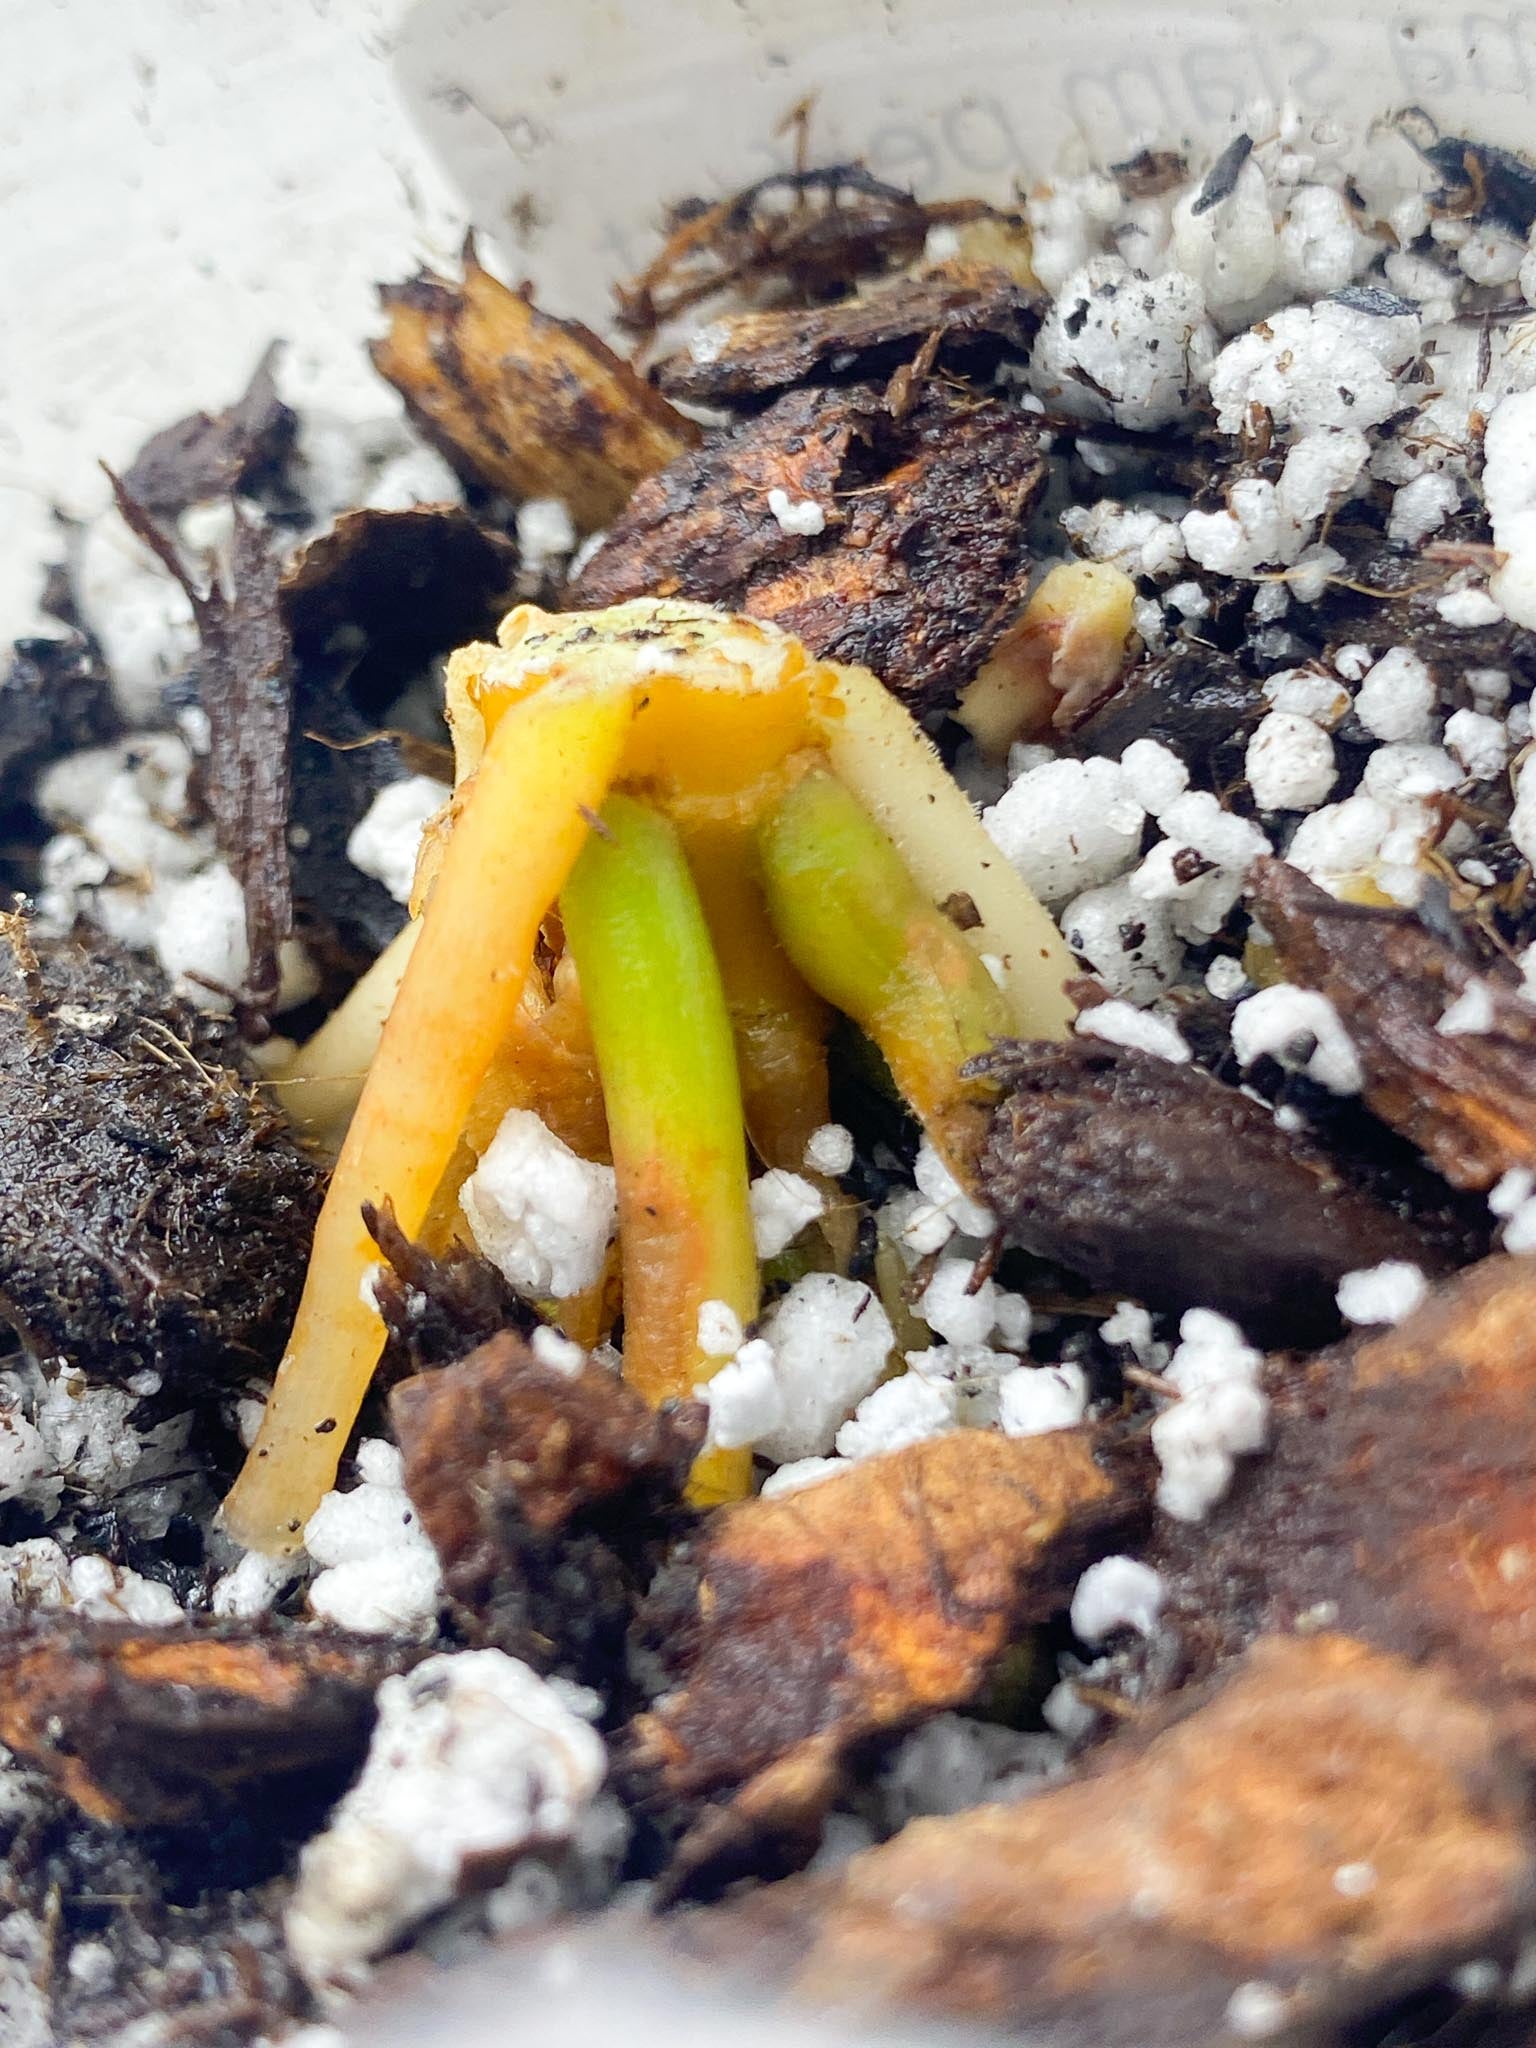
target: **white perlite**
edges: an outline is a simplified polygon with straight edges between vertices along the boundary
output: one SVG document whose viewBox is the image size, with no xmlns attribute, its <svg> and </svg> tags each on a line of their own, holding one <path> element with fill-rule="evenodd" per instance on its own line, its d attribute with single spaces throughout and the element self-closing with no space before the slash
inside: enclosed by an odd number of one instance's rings
<svg viewBox="0 0 1536 2048">
<path fill-rule="evenodd" d="M 1138 274 L 1119 256 L 1099 255 L 1065 279 L 1042 324 L 1030 362 L 1029 387 L 1050 404 L 1084 419 L 1109 419 L 1126 428 L 1152 429 L 1169 424 L 1188 410 L 1194 385 L 1214 352 L 1215 336 L 1206 318 L 1202 292 L 1193 279 L 1173 269 L 1152 280 Z"/>
<path fill-rule="evenodd" d="M 825 1455 L 831 1449 L 839 1426 L 882 1378 L 894 1337 L 883 1307 L 867 1285 L 832 1274 L 810 1274 L 798 1281 L 770 1310 L 762 1329 L 785 1410 L 783 1423 L 757 1436 L 757 1449 L 777 1464 Z"/>
<path fill-rule="evenodd" d="M 1313 810 L 1324 801 L 1338 776 L 1332 738 L 1309 718 L 1293 711 L 1273 710 L 1262 719 L 1249 740 L 1245 757 L 1245 771 L 1255 803 L 1262 810 Z"/>
<path fill-rule="evenodd" d="M 1240 958 L 1229 955 L 1220 955 L 1211 961 L 1205 972 L 1204 980 L 1207 991 L 1216 999 L 1223 1002 L 1235 1000 L 1249 986 L 1248 977 Z"/>
<path fill-rule="evenodd" d="M 1081 1011 L 1074 1022 L 1077 1033 L 1147 1053 L 1175 1064 L 1187 1064 L 1193 1057 L 1191 1048 L 1175 1024 L 1123 1000 L 1113 1000 Z"/>
<path fill-rule="evenodd" d="M 1351 700 L 1337 677 L 1320 668 L 1297 667 L 1278 671 L 1263 683 L 1263 695 L 1274 710 L 1297 714 L 1330 730 L 1347 711 Z"/>
<path fill-rule="evenodd" d="M 1527 1168 L 1513 1167 L 1505 1171 L 1488 1195 L 1488 1207 L 1493 1215 L 1500 1218 L 1508 1218 L 1518 1211 L 1536 1192 L 1536 1171 Z"/>
<path fill-rule="evenodd" d="M 1406 546 L 1416 546 L 1434 532 L 1459 508 L 1460 492 L 1456 480 L 1443 472 L 1427 472 L 1402 485 L 1394 494 L 1387 530 L 1390 539 Z"/>
<path fill-rule="evenodd" d="M 183 1610 L 169 1587 L 150 1580 L 124 1566 L 115 1566 L 110 1560 L 99 1556 L 74 1557 L 69 1566 L 69 1585 L 72 1604 L 77 1612 L 92 1619 L 131 1621 L 143 1626 L 165 1626 L 184 1620 Z"/>
<path fill-rule="evenodd" d="M 1133 740 L 1124 750 L 1119 762 L 1124 789 L 1151 816 L 1160 818 L 1170 805 L 1189 788 L 1189 772 L 1185 763 L 1175 751 L 1163 743 L 1147 738 Z"/>
<path fill-rule="evenodd" d="M 806 1144 L 803 1162 L 808 1170 L 833 1178 L 846 1174 L 853 1165 L 855 1150 L 853 1135 L 844 1125 L 829 1122 L 814 1130 Z"/>
<path fill-rule="evenodd" d="M 1266 1053 L 1288 1071 L 1300 1072 L 1337 1095 L 1359 1094 L 1364 1083 L 1357 1053 L 1333 1004 L 1323 994 L 1282 982 L 1259 991 L 1235 1007 L 1231 1022 L 1232 1046 L 1240 1065 L 1246 1069 Z"/>
<path fill-rule="evenodd" d="M 1062 758 L 1026 768 L 981 820 L 990 837 L 1041 900 L 1054 907 L 1085 890 L 1112 880 L 1132 864 L 1139 850 L 1145 812 L 1129 791 L 1120 764 L 1098 757 L 1080 761 Z"/>
<path fill-rule="evenodd" d="M 767 1476 L 760 1489 L 759 1498 L 774 1498 L 784 1496 L 844 1475 L 854 1469 L 848 1461 L 837 1457 L 809 1457 L 784 1464 Z"/>
<path fill-rule="evenodd" d="M 618 1225 L 615 1169 L 580 1158 L 530 1110 L 508 1110 L 491 1143 L 460 1191 L 460 1204 L 478 1248 L 520 1293 L 533 1298 L 566 1299 L 594 1285 L 602 1273 L 607 1247 Z"/>
<path fill-rule="evenodd" d="M 1387 804 L 1359 791 L 1338 804 L 1330 804 L 1302 819 L 1291 841 L 1287 856 L 1290 863 L 1326 888 L 1374 869 L 1384 841 L 1393 828 L 1393 813 Z"/>
<path fill-rule="evenodd" d="M 727 1302 L 709 1299 L 700 1305 L 697 1320 L 697 1341 L 699 1350 L 707 1357 L 730 1358 L 742 1347 L 743 1333 L 740 1318 Z"/>
<path fill-rule="evenodd" d="M 526 500 L 519 506 L 516 517 L 517 542 L 522 566 L 526 574 L 540 577 L 565 560 L 576 548 L 577 534 L 568 505 L 562 499 L 546 496 Z"/>
<path fill-rule="evenodd" d="M 1149 1435 L 1162 1472 L 1155 1497 L 1160 1508 L 1176 1519 L 1198 1523 L 1227 1491 L 1234 1473 L 1236 1458 L 1262 1450 L 1267 1437 L 1268 1401 L 1258 1384 L 1262 1355 L 1247 1344 L 1236 1324 L 1208 1310 L 1191 1310 L 1180 1321 L 1181 1340 L 1165 1373 L 1181 1397 L 1154 1420 Z"/>
<path fill-rule="evenodd" d="M 34 1493 L 41 1483 L 54 1479 L 53 1464 L 41 1434 L 16 1404 L 0 1407 L 0 1501 L 23 1499 Z"/>
<path fill-rule="evenodd" d="M 195 874 L 159 884 L 148 900 L 149 929 L 138 937 L 146 939 L 179 993 L 199 1008 L 218 1015 L 231 1009 L 233 997 L 245 987 L 250 965 L 244 894 L 230 867 L 217 860 Z M 318 979 L 299 942 L 288 938 L 279 948 L 280 985 L 276 1005 L 279 1012 L 307 999 L 318 988 Z"/>
<path fill-rule="evenodd" d="M 1399 646 L 1388 651 L 1371 668 L 1356 693 L 1355 710 L 1362 723 L 1378 740 L 1423 742 L 1432 736 L 1436 692 L 1433 678 L 1422 658 L 1410 649 Z"/>
<path fill-rule="evenodd" d="M 1250 1980 L 1238 1986 L 1228 1999 L 1225 2016 L 1230 2030 L 1243 2039 L 1258 2040 L 1267 2039 L 1281 2032 L 1290 2020 L 1290 2002 L 1278 1986 L 1262 1980 Z"/>
<path fill-rule="evenodd" d="M 1414 1312 L 1428 1295 L 1428 1282 L 1421 1268 L 1410 1262 L 1389 1260 L 1369 1268 L 1353 1270 L 1341 1277 L 1336 1292 L 1338 1307 L 1347 1321 L 1357 1325 L 1397 1325 Z"/>
<path fill-rule="evenodd" d="M 1362 783 L 1365 793 L 1386 803 L 1392 811 L 1394 829 L 1404 823 L 1413 823 L 1416 815 L 1412 807 L 1422 799 L 1456 788 L 1463 778 L 1458 764 L 1444 748 L 1430 744 L 1409 742 L 1387 742 L 1376 747 L 1367 758 Z"/>
<path fill-rule="evenodd" d="M 1167 1351 L 1156 1343 L 1153 1320 L 1148 1310 L 1134 1301 L 1122 1300 L 1100 1326 L 1100 1336 L 1106 1344 L 1127 1346 L 1139 1364 L 1156 1370 L 1167 1362 Z"/>
<path fill-rule="evenodd" d="M 840 1457 L 853 1461 L 886 1454 L 953 1429 L 956 1423 L 956 1396 L 953 1384 L 910 1372 L 876 1386 L 859 1404 L 853 1416 L 836 1431 L 835 1450 Z"/>
<path fill-rule="evenodd" d="M 946 1219 L 951 1229 L 971 1238 L 989 1238 L 997 1227 L 997 1218 L 986 1205 L 967 1195 L 926 1136 L 919 1144 L 913 1170 L 918 1193 Z"/>
<path fill-rule="evenodd" d="M 1504 1227 L 1501 1240 L 1504 1250 L 1512 1254 L 1525 1254 L 1536 1251 L 1536 1196 L 1521 1203 L 1509 1217 Z"/>
<path fill-rule="evenodd" d="M 1167 836 L 1152 848 L 1130 879 L 1131 893 L 1149 903 L 1167 903 L 1174 932 L 1191 943 L 1201 943 L 1219 932 L 1241 894 L 1245 877 L 1254 860 L 1271 850 L 1262 828 L 1224 809 L 1211 791 L 1189 790 L 1168 805 L 1158 821 Z"/>
<path fill-rule="evenodd" d="M 1467 776 L 1474 781 L 1491 781 L 1503 773 L 1508 757 L 1509 745 L 1505 726 L 1500 719 L 1474 709 L 1460 709 L 1447 719 L 1444 734 L 1445 745 L 1461 764 Z"/>
<path fill-rule="evenodd" d="M 1239 167 L 1229 191 L 1212 205 L 1204 205 L 1199 189 L 1187 189 L 1172 210 L 1171 247 L 1174 258 L 1197 279 L 1212 313 L 1228 324 L 1247 316 L 1245 310 L 1265 296 L 1277 264 L 1277 240 L 1265 175 L 1252 156 Z"/>
<path fill-rule="evenodd" d="M 807 1226 L 824 1212 L 825 1204 L 821 1191 L 805 1178 L 780 1168 L 770 1168 L 750 1184 L 749 1201 L 757 1256 L 764 1261 L 776 1258 Z"/>
<path fill-rule="evenodd" d="M 1509 827 L 1511 839 L 1527 861 L 1536 864 L 1536 760 L 1530 760 L 1521 768 L 1516 785 L 1516 800 Z"/>
<path fill-rule="evenodd" d="M 451 799 L 450 786 L 432 777 L 417 774 L 388 784 L 378 793 L 347 839 L 347 859 L 363 873 L 380 881 L 397 903 L 405 906 L 410 901 L 422 835 L 427 822 Z"/>
<path fill-rule="evenodd" d="M 1278 234 L 1279 273 L 1292 290 L 1318 298 L 1347 284 L 1366 266 L 1376 249 L 1372 241 L 1359 231 L 1343 194 L 1326 185 L 1300 185 L 1292 195 Z"/>
<path fill-rule="evenodd" d="M 283 1592 L 300 1577 L 306 1565 L 302 1558 L 269 1556 L 260 1552 L 248 1551 L 214 1583 L 210 1603 L 212 1612 L 221 1618 L 252 1619 L 269 1611 Z"/>
<path fill-rule="evenodd" d="M 782 487 L 772 487 L 767 494 L 768 511 L 786 535 L 805 537 L 817 537 L 825 531 L 826 517 L 822 507 L 814 499 L 792 500 Z"/>
<path fill-rule="evenodd" d="M 1098 1644 L 1118 1630 L 1129 1628 L 1148 1638 L 1154 1633 L 1166 1593 L 1160 1574 L 1150 1566 L 1129 1556 L 1114 1555 L 1098 1560 L 1083 1573 L 1073 1593 L 1069 1616 L 1074 1635 L 1087 1644 Z"/>
<path fill-rule="evenodd" d="M 999 1422 L 1004 1434 L 1014 1437 L 1028 1437 L 1074 1427 L 1083 1420 L 1088 1408 L 1088 1386 L 1082 1367 L 1069 1362 L 1039 1367 L 1022 1366 L 1003 1375 L 997 1382 Z"/>
<path fill-rule="evenodd" d="M 1416 313 L 1388 316 L 1361 313 L 1328 300 L 1311 307 L 1287 306 L 1226 345 L 1210 369 L 1209 383 L 1221 432 L 1240 433 L 1250 405 L 1264 406 L 1278 428 L 1305 432 L 1317 429 L 1361 430 L 1383 422 L 1402 403 L 1392 373 L 1410 361 L 1418 345 L 1421 324 Z"/>
<path fill-rule="evenodd" d="M 938 1715 L 904 1738 L 889 1761 L 880 1768 L 879 1781 L 887 1826 L 899 1827 L 917 1816 L 961 1813 L 977 1805 L 1021 1796 L 1038 1788 L 1043 1777 L 1055 1776 L 1065 1765 L 1065 1751 L 1055 1735 L 1018 1731 L 953 1713 Z"/>
<path fill-rule="evenodd" d="M 1493 997 L 1487 984 L 1473 979 L 1446 1008 L 1436 1023 L 1436 1031 L 1445 1036 L 1484 1035 L 1493 1029 L 1495 1021 Z"/>
<path fill-rule="evenodd" d="M 1132 577 L 1156 577 L 1174 571 L 1184 560 L 1185 548 L 1178 526 L 1149 508 L 1126 505 L 1115 499 L 1103 499 L 1091 507 L 1071 506 L 1062 515 L 1060 524 L 1089 558 L 1116 566 Z"/>
<path fill-rule="evenodd" d="M 776 1374 L 774 1353 L 766 1341 L 757 1338 L 744 1344 L 710 1379 L 695 1386 L 695 1394 L 709 1409 L 709 1442 L 712 1447 L 728 1449 L 748 1446 L 783 1429 L 788 1419 L 785 1398 Z"/>
<path fill-rule="evenodd" d="M 588 1354 L 582 1346 L 550 1325 L 541 1323 L 533 1331 L 529 1341 L 529 1347 L 534 1357 L 549 1369 L 568 1379 L 578 1378 L 587 1363 Z"/>
<path fill-rule="evenodd" d="M 36 1537 L 0 1549 L 0 1615 L 72 1610 L 88 1618 L 106 1621 L 130 1621 L 140 1626 L 159 1627 L 183 1621 L 185 1614 L 168 1587 L 99 1555 L 68 1557 L 54 1538 Z"/>
<path fill-rule="evenodd" d="M 378 1719 L 361 1776 L 305 1850 L 284 1927 L 290 1949 L 306 1978 L 317 1987 L 353 1985 L 401 1933 L 466 1890 L 483 1888 L 522 1852 L 568 1843 L 606 1776 L 605 1746 L 583 1716 L 591 1697 L 544 1679 L 503 1651 L 488 1649 L 431 1657 L 406 1675 L 387 1678 L 377 1692 Z"/>
<path fill-rule="evenodd" d="M 1435 609 L 1440 618 L 1454 627 L 1468 630 L 1499 623 L 1507 616 L 1502 607 L 1488 590 L 1469 585 L 1446 593 L 1436 600 Z"/>
<path fill-rule="evenodd" d="M 424 1635 L 432 1630 L 442 1596 L 441 1573 L 436 1553 L 421 1528 L 404 1483 L 400 1451 L 379 1439 L 366 1439 L 359 1447 L 356 1460 L 360 1483 L 349 1492 L 327 1492 L 304 1529 L 304 1546 L 320 1571 L 309 1587 L 309 1607 L 316 1616 L 361 1633 Z"/>
<path fill-rule="evenodd" d="M 1028 1340 L 1031 1322 L 1029 1306 L 1024 1297 L 1001 1290 L 991 1278 L 977 1279 L 977 1262 L 964 1257 L 941 1258 L 917 1303 L 917 1312 L 941 1340 L 956 1346 L 984 1346 L 996 1330 L 1006 1344 L 1021 1348 Z"/>
<path fill-rule="evenodd" d="M 1536 628 L 1536 392 L 1535 388 L 1502 398 L 1488 418 L 1484 440 L 1483 494 L 1492 526 L 1493 544 L 1507 558 L 1489 580 L 1489 594 L 1516 625 Z"/>
<path fill-rule="evenodd" d="M 1311 545 L 1316 524 L 1356 488 L 1368 460 L 1369 444 L 1359 432 L 1327 430 L 1306 434 L 1291 447 L 1278 480 L 1241 477 L 1227 489 L 1223 508 L 1210 512 L 1190 511 L 1179 526 L 1191 560 L 1213 571 L 1247 579 L 1267 568 L 1290 568 L 1287 586 L 1302 603 L 1315 602 L 1329 578 L 1344 566 L 1342 557 L 1328 547 Z"/>
<path fill-rule="evenodd" d="M 1135 894 L 1128 876 L 1079 895 L 1060 913 L 1060 926 L 1070 948 L 1097 973 L 1111 994 L 1136 1004 L 1147 1004 L 1177 979 L 1184 957 L 1184 945 L 1174 933 L 1169 905 L 1144 900 Z"/>
<path fill-rule="evenodd" d="M 956 1224 L 943 1203 L 936 1203 L 916 1189 L 898 1189 L 882 1206 L 877 1215 L 878 1236 L 894 1246 L 908 1265 L 941 1249 L 956 1233 Z"/>
</svg>

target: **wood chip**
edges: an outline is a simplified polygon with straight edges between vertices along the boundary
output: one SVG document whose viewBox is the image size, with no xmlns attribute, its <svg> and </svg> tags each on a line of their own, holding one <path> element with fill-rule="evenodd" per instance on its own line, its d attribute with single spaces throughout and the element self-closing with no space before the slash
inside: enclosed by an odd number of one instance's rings
<svg viewBox="0 0 1536 2048">
<path fill-rule="evenodd" d="M 1523 1782 L 1488 1711 L 1450 1679 L 1337 1636 L 1265 1640 L 1210 1693 L 1182 1701 L 1175 1724 L 1122 1734 L 1079 1781 L 954 1817 L 919 1821 L 826 1879 L 791 1883 L 694 1922 L 683 1938 L 725 1959 L 748 1952 L 755 1983 L 788 1960 L 797 1997 L 828 2007 L 938 2012 L 998 2023 L 1048 2048 L 1193 2048 L 1245 2038 L 1315 2036 L 1433 1982 L 1458 1962 L 1496 1952 L 1529 1902 L 1536 1871 Z"/>
<path fill-rule="evenodd" d="M 1511 1167 L 1536 1168 L 1536 1010 L 1519 996 L 1514 973 L 1482 972 L 1413 914 L 1339 901 L 1286 863 L 1265 860 L 1257 870 L 1251 898 L 1288 979 L 1328 996 L 1343 1022 L 1365 1073 L 1365 1099 L 1376 1115 L 1425 1153 L 1444 1178 L 1459 1189 L 1488 1189 Z M 1486 996 L 1487 1029 L 1448 1034 L 1437 1027 L 1452 1003 L 1474 986 Z"/>
<path fill-rule="evenodd" d="M 1240 1471 L 1228 1498 L 1199 1526 L 1159 1521 L 1152 1556 L 1168 1587 L 1160 1665 L 1164 1683 L 1207 1670 L 1271 1627 L 1334 1626 L 1407 1658 L 1440 1660 L 1493 1708 L 1536 1762 L 1536 1501 L 1529 1479 L 1536 1456 L 1536 1259 L 1488 1259 L 1443 1287 L 1402 1326 L 1299 1365 L 1277 1360 L 1268 1377 L 1272 1427 L 1270 1448 Z"/>
<path fill-rule="evenodd" d="M 1118 1464 L 1093 1430 L 1022 1439 L 963 1429 L 866 1462 L 821 1485 L 718 1512 L 672 1562 L 641 1614 L 637 1635 L 659 1661 L 669 1689 L 629 1732 L 626 1766 L 655 1803 L 691 1801 L 746 1785 L 737 1817 L 753 1835 L 771 1835 L 778 1803 L 764 1789 L 789 1793 L 796 1832 L 804 1833 L 807 1777 L 830 1797 L 838 1762 L 856 1742 L 970 1700 L 1019 1629 L 1061 1610 L 1084 1565 L 1116 1544 L 1145 1512 L 1140 1467 Z M 738 1861 L 739 1833 L 714 1816 L 679 1854 L 690 1882 L 715 1865 L 727 1836 Z"/>
<path fill-rule="evenodd" d="M 801 384 L 870 376 L 899 368 L 932 342 L 926 369 L 941 365 L 985 375 L 1004 357 L 1025 358 L 1038 323 L 1037 298 L 1005 271 L 982 265 L 957 263 L 885 283 L 828 307 L 743 313 L 715 320 L 702 330 L 690 348 L 657 366 L 657 382 L 670 397 L 710 405 L 761 399 Z"/>
<path fill-rule="evenodd" d="M 390 329 L 371 349 L 375 366 L 401 394 L 416 425 L 470 483 L 518 498 L 552 496 L 564 499 L 579 530 L 604 526 L 620 510 L 633 488 L 696 442 L 699 431 L 586 327 L 541 313 L 527 292 L 507 288 L 480 264 L 471 241 L 466 250 L 461 284 L 424 271 L 403 285 L 380 287 Z"/>
<path fill-rule="evenodd" d="M 373 1722 L 373 1691 L 400 1658 L 386 1646 L 314 1634 L 175 1626 L 145 1631 L 70 1617 L 0 1640 L 0 1740 L 15 1754 L 44 1771 L 82 1811 L 96 1820 L 128 1826 L 192 1822 L 240 1790 L 327 1766 L 343 1776 L 360 1760 Z"/>
<path fill-rule="evenodd" d="M 711 434 L 704 445 L 640 488 L 567 595 L 573 607 L 601 607 L 641 595 L 681 596 L 745 611 L 798 635 L 815 654 L 868 667 L 914 709 L 950 701 L 985 657 L 1017 610 L 1029 575 L 1026 520 L 1046 475 L 1035 429 L 1022 410 L 936 383 L 927 387 L 906 419 L 893 419 L 877 386 L 793 391 L 740 427 Z M 779 490 L 791 506 L 818 506 L 825 524 L 815 535 L 785 529 L 768 501 Z"/>
<path fill-rule="evenodd" d="M 686 1522 L 681 1491 L 703 1436 L 703 1411 L 694 1405 L 655 1414 L 609 1367 L 589 1361 L 571 1376 L 542 1362 L 523 1339 L 508 1330 L 455 1364 L 404 1382 L 391 1395 L 391 1415 L 405 1461 L 405 1480 L 425 1531 L 439 1554 L 456 1619 L 471 1641 L 500 1647 L 536 1666 L 613 1693 L 621 1682 L 625 1631 L 665 1537 Z"/>
<path fill-rule="evenodd" d="M 1329 1156 L 1302 1136 L 1282 1133 L 1269 1109 L 1193 1066 L 1180 1066 L 1138 1051 L 1080 1041 L 1009 1046 L 977 1065 L 1008 1091 L 991 1120 L 980 1168 L 985 1196 L 1017 1243 L 1082 1275 L 1099 1291 L 1131 1296 L 1172 1311 L 1203 1305 L 1233 1317 L 1251 1334 L 1276 1343 L 1321 1343 L 1340 1329 L 1335 1290 L 1344 1273 L 1394 1258 L 1435 1267 L 1436 1249 L 1414 1225 L 1348 1182 Z"/>
</svg>

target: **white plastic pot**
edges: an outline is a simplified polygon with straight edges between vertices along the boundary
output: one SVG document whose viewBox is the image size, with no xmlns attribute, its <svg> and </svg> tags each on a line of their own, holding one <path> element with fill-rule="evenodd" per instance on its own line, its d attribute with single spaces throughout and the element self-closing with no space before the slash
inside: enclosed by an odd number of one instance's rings
<svg viewBox="0 0 1536 2048">
<path fill-rule="evenodd" d="M 291 343 L 284 379 L 292 397 L 358 418 L 391 409 L 360 347 L 375 318 L 371 285 L 420 259 L 449 260 L 467 218 L 507 268 L 532 276 L 552 309 L 605 321 L 611 280 L 644 260 L 668 199 L 725 190 L 792 161 L 783 117 L 809 94 L 814 156 L 853 159 L 920 191 L 1007 195 L 1064 162 L 1118 161 L 1147 144 L 1213 141 L 1253 101 L 1290 99 L 1356 127 L 1398 106 L 1421 104 L 1448 130 L 1518 146 L 1536 70 L 1536 9 L 1406 8 L 1365 0 L 1346 11 L 1295 0 L 1154 4 L 1137 0 L 415 0 L 0 0 L 5 66 L 0 75 L 0 630 L 27 624 L 36 564 L 51 547 L 50 505 L 86 514 L 102 501 L 96 457 L 123 463 L 146 432 L 189 408 L 227 402 L 274 333 Z M 346 2041 L 382 2048 L 603 2048 L 655 2038 L 685 2048 L 850 2040 L 850 2032 L 722 2006 L 707 1977 L 677 1984 L 620 1929 L 604 1923 L 568 1952 L 488 1955 L 445 1977 L 410 1962 L 342 2025 Z"/>
</svg>

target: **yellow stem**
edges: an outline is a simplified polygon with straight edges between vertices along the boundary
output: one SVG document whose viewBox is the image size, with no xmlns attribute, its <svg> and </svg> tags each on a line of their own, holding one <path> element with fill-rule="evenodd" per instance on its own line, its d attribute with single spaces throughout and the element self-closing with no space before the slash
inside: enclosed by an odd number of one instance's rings
<svg viewBox="0 0 1536 2048">
<path fill-rule="evenodd" d="M 317 1230 L 304 1296 L 258 1439 L 223 1511 L 230 1534 L 248 1547 L 280 1553 L 297 1547 L 305 1523 L 330 1484 L 377 1360 L 384 1333 L 362 1286 L 377 1255 L 360 1217 L 363 1203 L 390 1200 L 407 1235 L 418 1231 L 492 1058 L 514 1024 L 540 923 L 574 865 L 624 748 L 632 719 L 630 694 L 615 694 L 534 699 L 503 717 L 490 735 L 472 784 L 460 790 L 459 812 L 427 905 L 423 925 L 343 1148 Z"/>
</svg>

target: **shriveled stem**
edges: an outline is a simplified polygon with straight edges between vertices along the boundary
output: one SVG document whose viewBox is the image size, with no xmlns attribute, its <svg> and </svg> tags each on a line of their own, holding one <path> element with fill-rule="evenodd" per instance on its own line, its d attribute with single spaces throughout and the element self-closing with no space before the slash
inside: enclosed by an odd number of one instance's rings
<svg viewBox="0 0 1536 2048">
<path fill-rule="evenodd" d="M 652 1403 L 687 1395 L 720 1364 L 698 1348 L 698 1310 L 708 1300 L 724 1300 L 745 1322 L 757 1313 L 758 1275 L 749 1206 L 742 1104 L 730 1018 L 706 920 L 674 826 L 642 802 L 612 796 L 560 897 L 597 1056 L 617 1180 L 623 1269 L 625 1377 Z M 749 1452 L 706 1453 L 695 1469 L 691 1494 L 700 1503 L 738 1497 L 750 1486 Z"/>
</svg>

